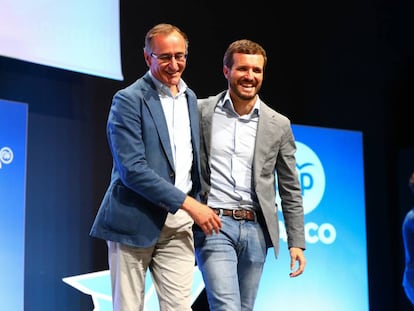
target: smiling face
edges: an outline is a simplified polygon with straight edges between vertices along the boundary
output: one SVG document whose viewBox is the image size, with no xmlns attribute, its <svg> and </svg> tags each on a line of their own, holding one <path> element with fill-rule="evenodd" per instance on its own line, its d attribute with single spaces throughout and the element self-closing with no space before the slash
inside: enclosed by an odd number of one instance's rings
<svg viewBox="0 0 414 311">
<path fill-rule="evenodd" d="M 262 85 L 264 69 L 264 57 L 260 54 L 255 54 L 233 53 L 233 63 L 231 68 L 224 66 L 223 71 L 224 75 L 228 81 L 228 84 L 230 95 L 234 104 L 244 103 L 244 105 L 249 105 L 253 107 L 255 99 Z"/>
<path fill-rule="evenodd" d="M 158 34 L 152 38 L 151 47 L 151 52 L 144 50 L 144 54 L 145 60 L 153 76 L 161 82 L 169 87 L 173 93 L 177 93 L 177 86 L 179 82 L 186 65 L 186 58 L 182 56 L 187 54 L 187 47 L 185 39 L 182 35 L 175 31 L 168 34 Z"/>
</svg>

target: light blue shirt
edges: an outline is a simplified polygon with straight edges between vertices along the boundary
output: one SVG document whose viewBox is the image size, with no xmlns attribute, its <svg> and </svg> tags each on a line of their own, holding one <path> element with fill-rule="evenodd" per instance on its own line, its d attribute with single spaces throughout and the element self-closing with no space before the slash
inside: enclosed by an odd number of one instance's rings
<svg viewBox="0 0 414 311">
<path fill-rule="evenodd" d="M 178 87 L 179 91 L 175 96 L 172 95 L 169 88 L 153 77 L 150 72 L 151 76 L 159 94 L 161 103 L 164 113 L 169 133 L 170 142 L 174 161 L 176 178 L 175 181 L 175 186 L 187 194 L 192 189 L 191 173 L 193 155 L 188 107 L 185 92 L 187 86 L 183 80 L 180 80 Z"/>
<path fill-rule="evenodd" d="M 157 88 L 167 125 L 174 162 L 175 168 L 175 186 L 186 194 L 192 189 L 191 171 L 193 159 L 193 152 L 191 138 L 191 134 L 189 114 L 187 100 L 185 93 L 187 86 L 181 78 L 178 87 L 179 91 L 174 97 L 169 88 L 153 77 L 150 73 L 152 79 Z M 168 214 L 165 225 L 171 228 L 185 227 L 185 224 L 190 225 L 194 222 L 184 210 L 179 209 L 175 215 Z"/>
<path fill-rule="evenodd" d="M 235 110 L 227 91 L 225 98 L 217 104 L 213 117 L 212 126 L 211 171 L 211 189 L 208 198 L 208 205 L 214 208 L 220 208 L 233 209 L 237 208 L 254 209 L 257 207 L 257 199 L 253 185 L 252 169 L 256 134 L 259 117 L 260 107 L 260 100 L 258 96 L 255 104 L 250 114 L 239 116 Z"/>
</svg>

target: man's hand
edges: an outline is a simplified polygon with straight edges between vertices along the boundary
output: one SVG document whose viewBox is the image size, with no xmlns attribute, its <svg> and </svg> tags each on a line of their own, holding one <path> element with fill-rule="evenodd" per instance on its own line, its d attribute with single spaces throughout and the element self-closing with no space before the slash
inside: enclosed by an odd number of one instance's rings
<svg viewBox="0 0 414 311">
<path fill-rule="evenodd" d="M 199 202 L 193 198 L 189 196 L 187 196 L 183 203 L 181 208 L 187 212 L 193 219 L 196 224 L 201 228 L 206 235 L 212 235 L 214 231 L 215 233 L 219 233 L 222 226 L 220 217 L 210 208 L 206 205 Z"/>
<path fill-rule="evenodd" d="M 291 272 L 292 271 L 289 275 L 291 277 L 296 277 L 302 274 L 304 271 L 306 265 L 306 261 L 303 250 L 300 248 L 295 247 L 291 247 L 289 250 L 291 259 L 290 268 Z M 295 269 L 294 271 L 295 267 L 297 261 L 299 265 L 296 271 Z"/>
</svg>

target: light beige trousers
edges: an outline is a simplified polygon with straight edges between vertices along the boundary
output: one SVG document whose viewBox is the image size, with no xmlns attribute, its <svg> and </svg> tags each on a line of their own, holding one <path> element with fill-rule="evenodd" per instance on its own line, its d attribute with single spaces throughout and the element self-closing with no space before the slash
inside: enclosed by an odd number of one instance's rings
<svg viewBox="0 0 414 311">
<path fill-rule="evenodd" d="M 157 293 L 160 309 L 160 311 L 191 311 L 191 292 L 195 261 L 192 229 L 189 227 L 183 231 L 178 232 L 165 226 L 156 245 L 149 248 L 140 248 L 132 247 L 115 242 L 107 241 L 108 249 L 108 257 L 111 279 L 113 307 L 113 311 L 144 311 L 145 287 L 145 283 L 146 271 L 150 271 L 154 286 Z"/>
</svg>

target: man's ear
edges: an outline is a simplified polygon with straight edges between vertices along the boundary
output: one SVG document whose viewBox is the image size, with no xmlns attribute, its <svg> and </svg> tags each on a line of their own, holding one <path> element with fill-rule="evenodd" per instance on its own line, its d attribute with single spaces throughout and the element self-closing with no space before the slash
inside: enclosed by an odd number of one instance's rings
<svg viewBox="0 0 414 311">
<path fill-rule="evenodd" d="M 228 77 L 230 70 L 227 66 L 224 65 L 223 68 L 223 73 L 226 79 L 228 79 Z"/>
<path fill-rule="evenodd" d="M 149 68 L 151 65 L 152 58 L 151 55 L 146 52 L 144 48 L 143 54 L 144 52 L 144 58 L 146 63 Z"/>
</svg>

